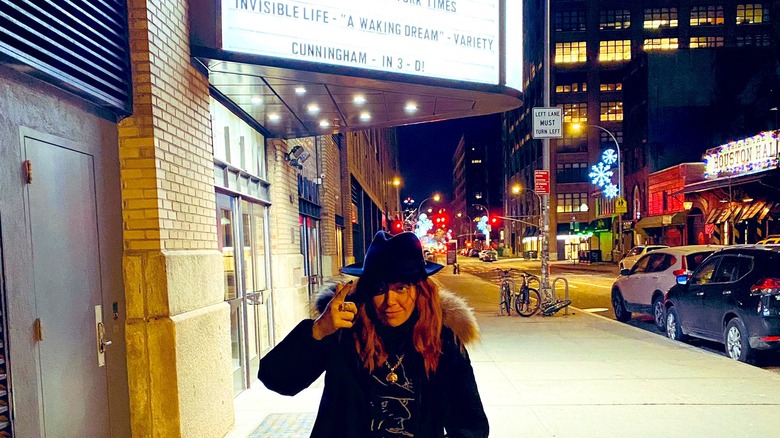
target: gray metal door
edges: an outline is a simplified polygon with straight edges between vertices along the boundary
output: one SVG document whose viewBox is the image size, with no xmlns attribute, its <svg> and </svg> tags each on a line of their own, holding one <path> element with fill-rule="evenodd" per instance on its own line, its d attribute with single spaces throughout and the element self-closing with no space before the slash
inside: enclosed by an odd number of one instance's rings
<svg viewBox="0 0 780 438">
<path fill-rule="evenodd" d="M 26 198 L 32 242 L 35 304 L 41 332 L 38 348 L 45 433 L 47 437 L 68 437 L 79 436 L 100 437 L 109 435 L 106 367 L 100 364 L 101 339 L 98 335 L 98 321 L 102 322 L 102 307 L 94 168 L 92 156 L 26 137 L 24 145 L 26 159 L 32 163 L 32 183 L 27 185 Z"/>
</svg>

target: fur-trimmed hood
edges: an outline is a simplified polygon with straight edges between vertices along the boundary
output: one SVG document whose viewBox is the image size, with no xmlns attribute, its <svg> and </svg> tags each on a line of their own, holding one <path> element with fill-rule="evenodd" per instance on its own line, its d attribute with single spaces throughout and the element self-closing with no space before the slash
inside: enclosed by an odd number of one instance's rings
<svg viewBox="0 0 780 438">
<path fill-rule="evenodd" d="M 452 330 L 458 341 L 464 344 L 469 344 L 479 340 L 479 327 L 473 310 L 464 299 L 452 292 L 440 288 L 439 292 L 443 318 L 443 325 Z M 335 293 L 336 283 L 327 284 L 320 290 L 315 299 L 315 306 L 318 314 L 323 312 Z"/>
</svg>

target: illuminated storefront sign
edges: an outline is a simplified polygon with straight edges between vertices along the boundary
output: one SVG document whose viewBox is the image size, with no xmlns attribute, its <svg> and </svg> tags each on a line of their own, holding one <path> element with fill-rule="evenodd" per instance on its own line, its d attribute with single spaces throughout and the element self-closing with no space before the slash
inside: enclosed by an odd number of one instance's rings
<svg viewBox="0 0 780 438">
<path fill-rule="evenodd" d="M 780 131 L 767 131 L 751 137 L 735 141 L 707 150 L 704 156 L 706 178 L 716 178 L 721 176 L 753 173 L 778 167 L 778 156 Z"/>
<path fill-rule="evenodd" d="M 501 81 L 499 36 L 503 28 L 499 22 L 499 0 L 400 0 L 396 1 L 332 0 L 269 1 L 257 0 L 222 0 L 222 48 L 226 50 L 272 57 L 436 78 L 498 85 Z M 521 34 L 519 30 L 521 21 L 517 6 L 520 2 L 510 1 L 512 13 L 517 15 L 507 32 L 512 58 L 520 59 Z M 506 65 L 507 74 L 520 81 L 521 74 L 515 65 Z"/>
</svg>

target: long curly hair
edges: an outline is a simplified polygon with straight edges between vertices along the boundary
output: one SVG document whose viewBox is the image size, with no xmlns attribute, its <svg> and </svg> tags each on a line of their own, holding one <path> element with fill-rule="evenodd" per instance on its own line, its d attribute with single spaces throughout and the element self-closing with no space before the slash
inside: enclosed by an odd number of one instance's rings
<svg viewBox="0 0 780 438">
<path fill-rule="evenodd" d="M 441 333 L 443 322 L 441 303 L 438 288 L 435 283 L 426 278 L 414 283 L 417 294 L 415 304 L 419 317 L 413 329 L 412 339 L 414 348 L 423 357 L 426 375 L 429 379 L 431 373 L 436 371 L 442 351 Z M 373 304 L 371 300 L 359 304 L 356 322 L 352 329 L 356 348 L 363 362 L 365 368 L 372 372 L 388 360 L 388 354 L 376 330 L 376 325 L 379 321 L 373 308 Z"/>
</svg>

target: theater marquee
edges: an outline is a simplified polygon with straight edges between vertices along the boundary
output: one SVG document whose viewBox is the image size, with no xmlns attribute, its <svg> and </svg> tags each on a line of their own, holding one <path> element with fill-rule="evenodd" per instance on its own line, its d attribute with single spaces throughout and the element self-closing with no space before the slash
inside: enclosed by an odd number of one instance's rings
<svg viewBox="0 0 780 438">
<path fill-rule="evenodd" d="M 509 1 L 507 15 L 512 17 L 510 27 L 502 26 L 500 12 L 501 0 L 402 0 L 395 1 L 343 0 L 270 1 L 253 0 L 223 0 L 222 5 L 222 49 L 243 53 L 386 72 L 495 85 L 507 82 L 502 77 L 511 77 L 509 85 L 519 89 L 522 39 L 520 1 Z M 509 61 L 504 75 L 501 71 L 502 48 L 499 41 L 506 30 L 508 43 L 506 49 Z"/>
<path fill-rule="evenodd" d="M 732 142 L 707 150 L 704 156 L 706 178 L 715 178 L 723 176 L 754 173 L 778 167 L 778 155 L 780 143 L 780 131 L 766 131 L 754 136 Z"/>
</svg>

